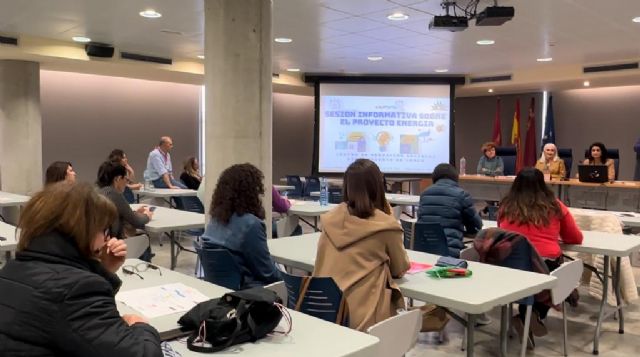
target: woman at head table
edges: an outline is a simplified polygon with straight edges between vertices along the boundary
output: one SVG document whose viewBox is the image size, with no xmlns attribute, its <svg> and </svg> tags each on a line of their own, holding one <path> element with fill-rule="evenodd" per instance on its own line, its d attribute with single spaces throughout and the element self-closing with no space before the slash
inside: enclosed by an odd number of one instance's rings
<svg viewBox="0 0 640 357">
<path fill-rule="evenodd" d="M 479 161 L 477 168 L 477 172 L 479 175 L 494 176 L 500 176 L 504 174 L 504 164 L 502 158 L 496 155 L 496 147 L 494 142 L 487 142 L 482 145 L 481 150 L 483 154 Z"/>
<path fill-rule="evenodd" d="M 582 164 L 589 165 L 606 165 L 608 169 L 608 181 L 614 181 L 616 177 L 614 160 L 609 158 L 607 150 L 604 144 L 600 142 L 596 142 L 591 144 L 588 151 L 587 157 Z"/>
<path fill-rule="evenodd" d="M 566 177 L 566 170 L 565 165 L 563 160 L 559 158 L 557 148 L 555 144 L 551 143 L 544 144 L 543 151 L 539 159 L 535 164 L 535 168 L 539 170 L 545 174 L 550 174 L 552 179 L 562 179 Z"/>
</svg>

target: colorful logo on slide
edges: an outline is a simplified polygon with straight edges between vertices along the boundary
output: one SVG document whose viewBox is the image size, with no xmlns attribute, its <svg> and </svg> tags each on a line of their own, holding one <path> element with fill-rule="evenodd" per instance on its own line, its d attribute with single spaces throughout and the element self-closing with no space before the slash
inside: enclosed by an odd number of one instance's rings
<svg viewBox="0 0 640 357">
<path fill-rule="evenodd" d="M 379 146 L 379 148 L 381 152 L 386 152 L 387 150 L 388 144 L 392 141 L 392 137 L 390 133 L 386 131 L 380 131 L 382 132 L 378 132 L 375 138 Z"/>
<path fill-rule="evenodd" d="M 447 111 L 449 110 L 448 106 L 441 102 L 442 101 L 438 101 L 432 105 L 432 110 L 435 111 Z"/>
<path fill-rule="evenodd" d="M 364 133 L 360 132 L 352 132 L 348 134 L 347 143 L 347 149 L 351 151 L 362 152 L 366 152 L 366 139 Z"/>
<path fill-rule="evenodd" d="M 415 135 L 401 135 L 400 138 L 400 153 L 403 154 L 418 154 L 419 152 L 418 141 L 418 137 Z"/>
</svg>

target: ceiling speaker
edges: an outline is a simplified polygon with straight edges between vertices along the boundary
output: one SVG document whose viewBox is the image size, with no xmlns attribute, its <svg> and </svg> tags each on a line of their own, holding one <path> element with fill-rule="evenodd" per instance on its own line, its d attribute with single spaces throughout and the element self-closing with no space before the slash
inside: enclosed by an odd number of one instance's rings
<svg viewBox="0 0 640 357">
<path fill-rule="evenodd" d="M 88 56 L 94 57 L 109 58 L 113 57 L 114 51 L 114 47 L 109 45 L 99 44 L 85 44 L 85 50 Z"/>
</svg>

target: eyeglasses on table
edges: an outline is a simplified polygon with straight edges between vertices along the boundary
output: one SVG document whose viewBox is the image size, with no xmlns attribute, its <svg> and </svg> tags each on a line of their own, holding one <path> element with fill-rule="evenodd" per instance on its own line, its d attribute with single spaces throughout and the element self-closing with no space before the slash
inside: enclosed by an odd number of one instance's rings
<svg viewBox="0 0 640 357">
<path fill-rule="evenodd" d="M 159 267 L 151 263 L 144 262 L 134 265 L 124 265 L 122 268 L 122 272 L 126 275 L 136 275 L 143 280 L 145 278 L 140 274 L 148 271 L 149 269 L 158 271 L 159 275 L 162 276 L 162 272 Z"/>
</svg>

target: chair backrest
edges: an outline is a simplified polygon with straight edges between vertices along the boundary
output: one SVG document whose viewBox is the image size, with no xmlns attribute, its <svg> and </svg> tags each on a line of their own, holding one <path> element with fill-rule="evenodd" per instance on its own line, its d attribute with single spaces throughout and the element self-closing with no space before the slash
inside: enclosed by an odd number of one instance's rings
<svg viewBox="0 0 640 357">
<path fill-rule="evenodd" d="M 342 203 L 343 199 L 342 192 L 342 188 L 336 187 L 329 187 L 328 190 L 328 202 L 331 204 L 338 204 Z"/>
<path fill-rule="evenodd" d="M 562 265 L 550 273 L 551 276 L 555 276 L 558 280 L 556 286 L 550 290 L 553 304 L 559 304 L 563 302 L 579 284 L 583 270 L 583 262 L 579 259 L 577 259 L 572 261 L 563 263 Z"/>
<path fill-rule="evenodd" d="M 401 357 L 415 345 L 422 323 L 421 310 L 417 309 L 400 313 L 376 324 L 370 327 L 367 331 L 370 335 L 378 337 L 380 341 L 377 350 L 377 356 L 384 357 Z"/>
<path fill-rule="evenodd" d="M 479 254 L 477 250 L 472 246 L 461 250 L 459 258 L 468 261 L 479 261 Z"/>
<path fill-rule="evenodd" d="M 571 177 L 571 173 L 572 165 L 573 161 L 572 150 L 571 148 L 558 148 L 558 156 L 564 161 L 566 172 L 566 176 L 567 178 Z"/>
<path fill-rule="evenodd" d="M 499 265 L 504 267 L 526 271 L 533 271 L 532 257 L 533 249 L 525 237 L 519 244 L 515 244 L 512 248 L 511 254 L 502 261 Z M 519 304 L 531 305 L 534 301 L 534 296 L 529 296 L 518 301 Z"/>
<path fill-rule="evenodd" d="M 340 324 L 344 326 L 348 326 L 348 309 L 342 292 L 331 277 L 324 277 L 296 276 L 281 272 L 287 291 L 287 307 L 327 321 Z"/>
<path fill-rule="evenodd" d="M 413 235 L 413 243 L 410 249 L 442 256 L 450 256 L 446 237 L 443 229 L 440 223 L 430 223 L 416 222 L 414 226 Z"/>
<path fill-rule="evenodd" d="M 619 179 L 618 178 L 619 172 L 619 149 L 615 148 L 607 148 L 607 157 L 610 159 L 614 160 L 615 174 L 615 180 Z M 589 149 L 585 149 L 585 158 L 588 158 L 589 154 Z"/>
<path fill-rule="evenodd" d="M 517 152 L 515 147 L 496 147 L 496 155 L 502 158 L 504 165 L 504 174 L 510 176 L 515 175 L 515 171 Z"/>
<path fill-rule="evenodd" d="M 291 197 L 297 198 L 302 197 L 303 193 L 303 184 L 300 178 L 300 176 L 294 175 L 286 175 L 287 185 L 292 186 L 295 188 L 289 192 L 288 196 Z"/>
<path fill-rule="evenodd" d="M 231 253 L 225 249 L 196 248 L 202 267 L 204 274 L 204 280 L 223 287 L 234 290 L 240 289 L 242 285 L 243 279 L 240 267 L 238 266 Z"/>
<path fill-rule="evenodd" d="M 302 196 L 305 197 L 311 197 L 310 193 L 312 192 L 316 192 L 320 191 L 320 181 L 318 177 L 310 176 L 306 176 L 305 179 L 305 183 Z"/>
<path fill-rule="evenodd" d="M 144 235 L 137 235 L 139 236 L 134 236 L 126 238 L 125 242 L 127 246 L 127 251 L 126 258 L 128 259 L 133 258 L 137 259 L 146 251 L 150 244 L 148 236 Z"/>
</svg>

